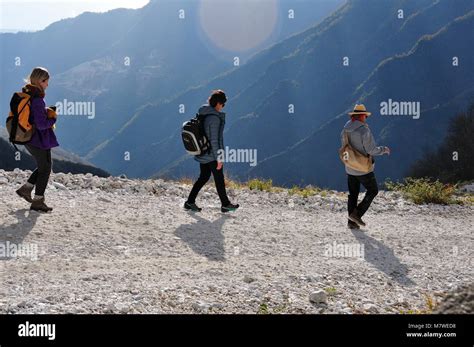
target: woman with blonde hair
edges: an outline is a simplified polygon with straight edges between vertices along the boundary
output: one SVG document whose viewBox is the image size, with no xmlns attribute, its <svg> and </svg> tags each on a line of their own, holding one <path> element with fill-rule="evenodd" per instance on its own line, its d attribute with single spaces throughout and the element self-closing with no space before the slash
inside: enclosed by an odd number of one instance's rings
<svg viewBox="0 0 474 347">
<path fill-rule="evenodd" d="M 25 146 L 36 162 L 37 167 L 31 175 L 26 183 L 16 191 L 18 195 L 31 203 L 30 209 L 37 211 L 44 212 L 52 211 L 52 209 L 46 205 L 44 195 L 49 179 L 52 168 L 51 148 L 59 146 L 53 128 L 56 121 L 55 107 L 47 107 L 44 100 L 45 92 L 48 87 L 50 75 L 46 69 L 41 67 L 34 68 L 26 81 L 26 85 L 22 89 L 23 92 L 29 94 L 31 98 L 30 110 L 30 121 L 35 130 L 30 141 Z M 31 194 L 35 187 L 35 195 L 32 199 Z"/>
</svg>

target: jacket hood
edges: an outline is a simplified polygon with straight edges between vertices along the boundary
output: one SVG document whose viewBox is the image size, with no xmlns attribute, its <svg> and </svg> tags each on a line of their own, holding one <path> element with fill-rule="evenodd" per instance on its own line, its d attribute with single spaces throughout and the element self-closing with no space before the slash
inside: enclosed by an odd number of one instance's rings
<svg viewBox="0 0 474 347">
<path fill-rule="evenodd" d="M 351 132 L 356 130 L 362 127 L 366 127 L 367 126 L 366 123 L 359 121 L 358 120 L 354 121 L 349 120 L 345 125 L 344 128 L 345 131 Z"/>
<path fill-rule="evenodd" d="M 223 112 L 219 112 L 213 107 L 207 104 L 200 106 L 198 113 L 201 115 L 207 115 L 212 114 L 221 117 L 225 116 L 225 113 Z"/>
</svg>

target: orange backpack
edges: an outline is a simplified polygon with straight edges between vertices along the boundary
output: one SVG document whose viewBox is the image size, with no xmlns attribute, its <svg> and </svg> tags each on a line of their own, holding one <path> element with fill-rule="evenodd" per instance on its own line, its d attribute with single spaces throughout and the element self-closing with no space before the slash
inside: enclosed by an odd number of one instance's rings
<svg viewBox="0 0 474 347">
<path fill-rule="evenodd" d="M 6 127 L 9 134 L 9 140 L 14 146 L 16 148 L 15 144 L 25 144 L 30 141 L 34 132 L 34 126 L 30 123 L 31 105 L 31 97 L 29 94 L 22 92 L 13 93 L 10 103 L 10 111 L 6 121 Z"/>
</svg>

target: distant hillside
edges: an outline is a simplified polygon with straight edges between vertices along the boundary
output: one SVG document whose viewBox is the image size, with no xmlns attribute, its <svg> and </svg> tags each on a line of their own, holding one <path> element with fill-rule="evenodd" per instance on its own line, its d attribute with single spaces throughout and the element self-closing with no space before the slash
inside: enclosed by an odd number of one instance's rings
<svg viewBox="0 0 474 347">
<path fill-rule="evenodd" d="M 374 113 L 368 122 L 377 141 L 392 148 L 392 156 L 376 159 L 378 180 L 403 178 L 411 164 L 422 156 L 426 148 L 438 146 L 446 134 L 450 118 L 467 107 L 474 98 L 474 3 L 470 0 L 457 0 L 455 7 L 452 0 L 349 0 L 329 15 L 336 5 L 317 1 L 279 2 L 279 16 L 287 15 L 288 6 L 296 3 L 305 14 L 306 30 L 299 31 L 285 22 L 280 22 L 279 32 L 293 35 L 277 35 L 239 67 L 229 66 L 229 55 L 203 43 L 196 16 L 191 15 L 186 23 L 181 23 L 169 16 L 182 6 L 190 14 L 198 8 L 199 1 L 159 1 L 152 2 L 141 10 L 114 11 L 104 14 L 85 14 L 74 19 L 56 23 L 38 34 L 42 41 L 54 45 L 64 42 L 64 29 L 71 30 L 76 41 L 88 48 L 79 53 L 72 49 L 70 55 L 65 53 L 66 61 L 54 60 L 58 70 L 47 97 L 49 102 L 68 98 L 94 101 L 97 106 L 95 119 L 63 116 L 57 130 L 62 145 L 115 175 L 123 173 L 130 177 L 188 177 L 196 174 L 196 163 L 184 152 L 180 137 L 181 123 L 192 117 L 212 89 L 223 88 L 228 95 L 225 145 L 233 149 L 257 150 L 259 163 L 255 168 L 246 163 L 226 163 L 226 171 L 235 179 L 246 180 L 255 177 L 272 178 L 277 185 L 309 184 L 340 189 L 345 188 L 344 170 L 338 159 L 339 133 L 347 118 L 347 113 L 357 101 L 364 103 Z M 420 107 L 419 117 L 380 114 L 381 102 L 416 102 Z M 0 35 L 0 44 L 7 45 L 7 56 L 0 59 L 13 59 L 15 36 Z M 18 71 L 6 66 L 8 83 L 18 79 Z M 122 58 L 130 54 L 134 64 L 124 68 Z M 97 33 L 97 37 L 84 37 L 83 26 Z M 18 36 L 26 40 L 35 48 L 35 36 Z M 103 22 L 117 29 L 102 34 Z M 183 114 L 179 112 L 181 104 L 187 108 Z M 307 13 L 315 13 L 313 22 Z"/>
<path fill-rule="evenodd" d="M 52 153 L 53 159 L 65 161 L 84 165 L 93 167 L 94 165 L 88 161 L 79 156 L 68 151 L 64 149 L 60 146 L 61 147 L 56 147 L 52 149 Z M 0 126 L 0 138 L 8 142 L 8 134 L 6 129 Z M 21 152 L 25 150 L 23 146 L 18 146 Z"/>
<path fill-rule="evenodd" d="M 427 149 L 423 156 L 410 167 L 407 174 L 412 177 L 430 177 L 448 183 L 456 183 L 474 180 L 474 141 L 472 135 L 474 132 L 474 103 L 464 112 L 458 114 L 451 118 L 447 134 L 440 146 L 438 147 Z"/>
<path fill-rule="evenodd" d="M 103 13 L 84 13 L 74 18 L 66 19 L 52 24 L 43 30 L 34 33 L 0 34 L 0 69 L 2 74 L 0 102 L 1 110 L 7 111 L 10 94 L 19 89 L 22 81 L 35 66 L 46 66 L 52 75 L 46 98 L 49 105 L 58 102 L 95 102 L 94 116 L 85 115 L 63 116 L 57 130 L 63 146 L 82 156 L 86 155 L 98 145 L 111 138 L 145 105 L 170 99 L 179 93 L 234 68 L 233 59 L 237 54 L 243 65 L 250 56 L 269 45 L 313 25 L 337 7 L 344 0 L 282 0 L 275 2 L 278 16 L 274 32 L 265 42 L 252 49 L 240 52 L 232 52 L 221 49 L 209 42 L 202 27 L 200 12 L 201 1 L 177 0 L 152 0 L 145 7 L 136 10 L 118 9 Z M 269 25 L 272 19 L 262 15 L 259 25 Z M 289 8 L 296 12 L 296 19 L 292 21 L 287 20 Z M 222 5 L 220 16 L 226 16 L 225 10 L 228 6 Z M 183 9 L 186 19 L 180 19 L 178 15 Z M 21 65 L 14 64 L 17 58 L 21 58 Z M 97 165 L 104 166 L 100 162 L 96 161 Z M 249 5 L 255 2 L 248 0 Z"/>
<path fill-rule="evenodd" d="M 168 177 L 194 176 L 196 169 L 194 161 L 185 155 L 180 138 L 180 126 L 205 101 L 210 89 L 219 88 L 225 89 L 230 98 L 226 106 L 227 118 L 225 144 L 231 148 L 244 149 L 258 149 L 258 165 L 253 168 L 247 163 L 227 163 L 228 172 L 235 177 L 244 180 L 254 177 L 271 177 L 278 185 L 313 184 L 342 189 L 345 185 L 343 168 L 338 160 L 339 133 L 347 117 L 347 113 L 356 102 L 363 102 L 375 114 L 369 121 L 377 140 L 393 148 L 393 156 L 376 161 L 379 178 L 401 178 L 410 164 L 422 155 L 422 148 L 439 144 L 445 133 L 449 119 L 453 113 L 463 109 L 472 98 L 474 90 L 473 75 L 474 40 L 473 19 L 474 4 L 468 0 L 457 1 L 455 7 L 449 0 L 385 1 L 351 0 L 319 24 L 299 34 L 293 36 L 261 52 L 240 68 L 221 75 L 198 87 L 187 91 L 165 103 L 145 106 L 114 136 L 95 149 L 89 156 L 90 161 L 101 163 L 114 173 L 123 173 L 135 177 L 161 176 Z M 380 116 L 380 102 L 391 100 L 421 102 L 420 119 L 414 119 L 408 116 Z M 184 114 L 178 114 L 178 104 L 193 105 L 192 109 Z M 118 160 L 126 150 L 131 153 L 131 161 Z M 456 56 L 461 63 L 456 67 L 451 64 Z M 405 11 L 403 19 L 398 18 L 398 9 Z M 349 66 L 343 66 L 344 57 L 349 58 Z M 294 114 L 289 113 L 289 105 L 294 105 Z"/>
<path fill-rule="evenodd" d="M 10 144 L 2 138 L 0 138 L 0 169 L 11 171 L 17 168 L 25 170 L 33 170 L 36 168 L 36 164 L 33 158 L 28 154 L 24 152 L 22 153 L 19 161 L 16 160 L 15 155 L 15 151 L 11 144 Z M 57 158 L 63 158 L 62 156 L 57 154 L 53 156 L 53 172 L 71 173 L 74 174 L 89 173 L 101 177 L 107 177 L 111 175 L 108 172 L 93 166 L 78 162 L 74 162 Z M 18 146 L 20 150 L 23 150 L 23 146 Z"/>
<path fill-rule="evenodd" d="M 365 103 L 367 107 L 375 112 L 368 122 L 379 144 L 389 146 L 392 150 L 391 156 L 376 159 L 376 168 L 380 182 L 387 178 L 398 179 L 404 176 L 412 163 L 423 155 L 427 148 L 436 148 L 446 135 L 450 119 L 457 113 L 465 109 L 474 98 L 474 47 L 468 43 L 474 41 L 474 9 L 467 14 L 452 20 L 430 36 L 422 36 L 407 52 L 384 60 L 355 91 L 351 96 L 353 103 L 357 101 Z M 343 189 L 345 185 L 342 166 L 336 154 L 337 150 L 340 146 L 340 132 L 348 117 L 346 111 L 335 116 L 300 142 L 279 154 L 269 158 L 252 170 L 251 175 L 262 175 L 272 169 L 274 180 L 280 184 L 309 183 Z M 421 108 L 420 119 L 414 119 L 410 116 L 388 116 L 380 115 L 380 103 L 389 99 L 420 102 Z M 463 62 L 460 66 L 452 67 L 452 56 L 457 56 Z M 446 7 L 438 11 L 448 11 Z"/>
</svg>

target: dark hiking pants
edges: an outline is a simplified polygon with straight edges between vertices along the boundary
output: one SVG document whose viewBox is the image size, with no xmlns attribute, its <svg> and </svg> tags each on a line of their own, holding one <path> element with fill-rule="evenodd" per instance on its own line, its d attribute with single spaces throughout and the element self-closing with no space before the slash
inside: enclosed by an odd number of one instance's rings
<svg viewBox="0 0 474 347">
<path fill-rule="evenodd" d="M 348 211 L 349 215 L 356 209 L 359 217 L 362 217 L 367 211 L 373 200 L 378 193 L 378 188 L 376 178 L 373 172 L 360 176 L 348 175 L 348 187 L 349 191 L 348 204 Z M 360 191 L 360 185 L 364 186 L 367 191 L 362 201 L 358 205 L 358 198 Z"/>
<path fill-rule="evenodd" d="M 221 170 L 217 170 L 217 161 L 215 161 L 205 164 L 200 163 L 200 175 L 198 179 L 195 183 L 192 189 L 188 198 L 188 203 L 195 203 L 196 198 L 198 194 L 203 187 L 208 181 L 212 173 L 215 183 L 216 187 L 222 206 L 226 206 L 230 204 L 226 191 L 224 178 L 223 167 Z"/>
<path fill-rule="evenodd" d="M 28 151 L 32 156 L 36 162 L 37 167 L 30 176 L 28 180 L 29 183 L 35 185 L 35 195 L 40 196 L 44 196 L 45 191 L 47 186 L 52 168 L 51 149 L 46 150 L 36 147 L 29 145 L 24 145 Z"/>
</svg>

